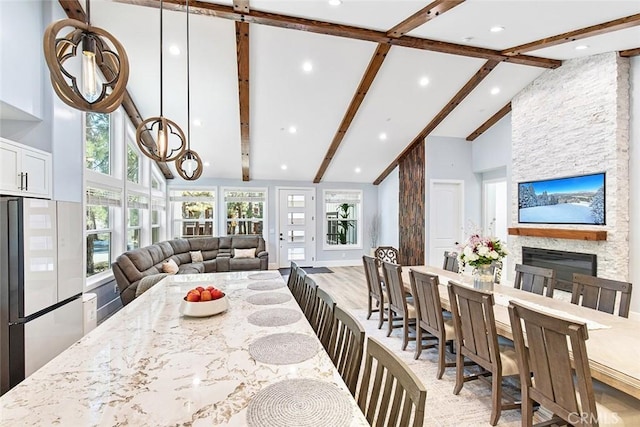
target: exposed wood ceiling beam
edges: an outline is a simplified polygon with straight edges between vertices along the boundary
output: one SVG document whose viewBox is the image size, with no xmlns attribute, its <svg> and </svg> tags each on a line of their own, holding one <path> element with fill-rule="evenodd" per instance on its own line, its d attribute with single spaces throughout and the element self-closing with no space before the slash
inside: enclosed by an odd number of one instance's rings
<svg viewBox="0 0 640 427">
<path fill-rule="evenodd" d="M 508 56 L 499 51 L 445 42 L 406 36 L 395 39 L 388 36 L 385 32 L 345 25 L 253 10 L 248 13 L 235 12 L 234 7 L 195 0 L 190 3 L 190 9 L 192 13 L 239 21 L 259 24 L 355 39 L 451 54 L 513 63 L 546 68 L 557 68 L 563 63 L 559 60 L 523 55 Z M 159 0 L 112 0 L 116 2 L 158 8 Z M 164 6 L 166 10 L 184 11 L 184 0 L 164 0 Z"/>
<path fill-rule="evenodd" d="M 240 126 L 241 140 L 241 154 L 242 176 L 243 181 L 250 181 L 250 93 L 249 78 L 250 74 L 249 61 L 249 24 L 245 22 L 236 22 L 235 23 L 236 36 L 237 58 L 239 101 Z M 234 0 L 233 6 L 236 11 L 244 13 L 249 12 L 249 0 Z"/>
<path fill-rule="evenodd" d="M 640 25 L 640 14 L 636 14 L 604 23 L 599 24 L 557 35 L 503 50 L 502 54 L 510 56 L 515 55 L 520 55 L 524 53 L 578 40 L 628 28 Z"/>
<path fill-rule="evenodd" d="M 499 63 L 499 61 L 489 60 L 483 66 L 458 92 L 418 135 L 414 139 L 394 160 L 372 184 L 376 185 L 380 184 L 395 168 L 403 157 L 422 141 L 458 106 Z"/>
<path fill-rule="evenodd" d="M 473 141 L 490 128 L 501 119 L 511 111 L 511 102 L 510 102 L 502 108 L 469 135 L 466 139 L 468 141 Z"/>
<path fill-rule="evenodd" d="M 380 68 L 391 46 L 387 44 L 379 44 L 356 91 L 326 154 L 313 182 L 318 184 L 325 173 L 353 120 Z"/>
<path fill-rule="evenodd" d="M 443 13 L 464 2 L 464 0 L 436 0 L 427 6 L 406 19 L 387 32 L 388 37 L 398 38 L 408 33 L 414 29 L 433 19 Z"/>
<path fill-rule="evenodd" d="M 64 10 L 69 18 L 85 22 L 86 18 L 85 12 L 78 0 L 59 0 L 60 5 Z M 134 127 L 137 127 L 143 120 L 140 113 L 129 92 L 125 90 L 122 106 L 130 119 Z M 173 179 L 174 177 L 166 163 L 156 161 L 156 163 L 166 179 Z M 114 63 L 110 69 L 104 65 L 101 67 L 101 71 L 107 79 L 113 78 L 111 69 L 117 69 Z M 157 145 L 148 132 L 143 134 L 144 144 L 150 146 Z M 104 57 L 108 60 L 113 60 L 109 57 Z"/>
<path fill-rule="evenodd" d="M 620 51 L 619 54 L 622 57 L 631 57 L 635 56 L 640 55 L 640 47 L 637 48 Z"/>
</svg>

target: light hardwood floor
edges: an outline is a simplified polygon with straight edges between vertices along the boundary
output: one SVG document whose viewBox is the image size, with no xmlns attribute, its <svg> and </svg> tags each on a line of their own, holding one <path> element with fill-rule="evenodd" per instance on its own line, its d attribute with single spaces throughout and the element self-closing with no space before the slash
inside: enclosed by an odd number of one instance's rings
<svg viewBox="0 0 640 427">
<path fill-rule="evenodd" d="M 345 309 L 350 310 L 367 309 L 367 297 L 368 291 L 363 266 L 355 266 L 351 267 L 331 267 L 332 273 L 310 274 L 318 286 L 325 290 L 333 297 L 337 304 Z"/>
</svg>

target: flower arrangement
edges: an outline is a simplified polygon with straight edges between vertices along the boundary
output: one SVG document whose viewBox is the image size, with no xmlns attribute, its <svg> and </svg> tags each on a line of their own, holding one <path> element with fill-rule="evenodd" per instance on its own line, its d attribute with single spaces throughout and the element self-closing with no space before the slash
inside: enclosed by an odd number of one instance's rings
<svg viewBox="0 0 640 427">
<path fill-rule="evenodd" d="M 508 253 L 502 242 L 498 239 L 494 237 L 482 237 L 478 234 L 472 234 L 465 244 L 459 246 L 458 261 L 462 270 L 467 264 L 476 267 L 488 265 L 505 257 Z"/>
</svg>

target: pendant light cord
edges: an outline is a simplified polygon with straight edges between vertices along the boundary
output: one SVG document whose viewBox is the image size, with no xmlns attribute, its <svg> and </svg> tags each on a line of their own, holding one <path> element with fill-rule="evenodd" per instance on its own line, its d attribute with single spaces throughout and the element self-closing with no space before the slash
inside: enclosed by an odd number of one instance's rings
<svg viewBox="0 0 640 427">
<path fill-rule="evenodd" d="M 86 22 L 87 26 L 90 26 L 90 0 L 86 0 L 85 2 L 86 8 Z"/>
<path fill-rule="evenodd" d="M 160 0 L 160 117 L 163 117 L 163 0 Z"/>
<path fill-rule="evenodd" d="M 187 142 L 188 148 L 190 151 L 190 142 L 191 138 L 190 133 L 191 126 L 190 117 L 190 55 L 189 26 L 189 0 L 186 0 L 187 27 L 187 39 L 186 37 L 187 45 L 187 118 L 188 122 L 187 129 Z"/>
</svg>

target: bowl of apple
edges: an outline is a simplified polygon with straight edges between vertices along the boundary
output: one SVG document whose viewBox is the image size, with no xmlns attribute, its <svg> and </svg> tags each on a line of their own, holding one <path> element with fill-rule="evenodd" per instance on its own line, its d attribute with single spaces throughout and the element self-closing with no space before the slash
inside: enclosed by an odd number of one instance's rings
<svg viewBox="0 0 640 427">
<path fill-rule="evenodd" d="M 221 313 L 227 310 L 229 306 L 228 300 L 225 294 L 220 290 L 212 286 L 205 287 L 199 286 L 199 287 L 189 290 L 181 302 L 180 307 L 180 313 L 185 316 L 196 317 L 206 317 Z"/>
</svg>

